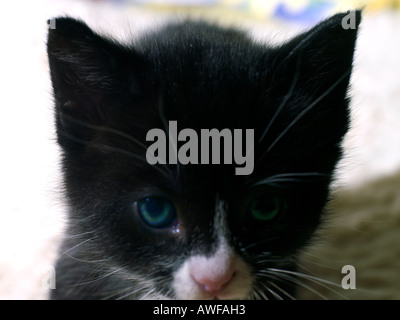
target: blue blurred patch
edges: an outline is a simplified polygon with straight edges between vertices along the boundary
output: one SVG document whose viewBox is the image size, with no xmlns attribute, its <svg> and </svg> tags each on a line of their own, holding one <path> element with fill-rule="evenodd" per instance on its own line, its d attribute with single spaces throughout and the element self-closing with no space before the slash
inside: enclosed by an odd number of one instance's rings
<svg viewBox="0 0 400 320">
<path fill-rule="evenodd" d="M 335 6 L 334 1 L 322 0 L 311 0 L 308 5 L 301 9 L 297 11 L 293 11 L 286 3 L 282 2 L 278 3 L 273 14 L 274 17 L 283 20 L 290 22 L 302 24 L 306 25 L 310 25 L 314 24 L 318 22 L 323 18 L 324 18 L 327 12 Z"/>
</svg>

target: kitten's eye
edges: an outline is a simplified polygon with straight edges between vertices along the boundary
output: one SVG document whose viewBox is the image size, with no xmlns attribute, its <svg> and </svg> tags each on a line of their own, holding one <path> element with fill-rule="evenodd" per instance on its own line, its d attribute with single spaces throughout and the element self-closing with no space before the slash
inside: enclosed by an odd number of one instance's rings
<svg viewBox="0 0 400 320">
<path fill-rule="evenodd" d="M 137 209 L 140 216 L 143 221 L 151 227 L 160 229 L 165 228 L 169 228 L 173 225 L 177 218 L 177 213 L 175 208 L 171 201 L 161 197 L 148 197 L 142 199 L 137 202 Z"/>
<path fill-rule="evenodd" d="M 272 196 L 266 195 L 261 195 L 253 199 L 249 204 L 248 209 L 248 213 L 252 219 L 257 221 L 264 222 L 269 221 L 273 219 L 282 211 L 284 207 L 284 203 L 280 198 Z"/>
</svg>

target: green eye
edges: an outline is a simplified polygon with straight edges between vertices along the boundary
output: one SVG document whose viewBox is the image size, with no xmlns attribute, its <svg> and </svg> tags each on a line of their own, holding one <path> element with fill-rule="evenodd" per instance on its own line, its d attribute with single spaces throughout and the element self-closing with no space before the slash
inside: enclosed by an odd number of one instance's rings
<svg viewBox="0 0 400 320">
<path fill-rule="evenodd" d="M 269 221 L 273 219 L 282 211 L 284 206 L 283 202 L 280 198 L 267 195 L 263 195 L 257 197 L 250 202 L 248 208 L 248 213 L 252 219 L 262 222 Z"/>
<path fill-rule="evenodd" d="M 168 228 L 172 226 L 176 221 L 177 217 L 177 213 L 175 208 L 171 201 L 161 197 L 147 197 L 142 199 L 137 202 L 137 208 L 139 215 L 144 222 L 151 227 L 159 229 Z"/>
</svg>

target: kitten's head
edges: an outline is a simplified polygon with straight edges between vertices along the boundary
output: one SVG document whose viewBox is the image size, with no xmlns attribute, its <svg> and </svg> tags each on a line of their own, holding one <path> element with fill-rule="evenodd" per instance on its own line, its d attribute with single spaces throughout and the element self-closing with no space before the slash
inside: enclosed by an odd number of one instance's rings
<svg viewBox="0 0 400 320">
<path fill-rule="evenodd" d="M 169 26 L 159 32 L 147 35 L 129 45 L 123 45 L 95 33 L 83 23 L 69 18 L 56 19 L 56 29 L 49 31 L 48 52 L 56 105 L 56 124 L 58 140 L 63 152 L 63 167 L 66 195 L 70 206 L 69 231 L 65 249 L 79 267 L 70 270 L 69 285 L 74 286 L 74 280 L 89 284 L 75 288 L 80 293 L 71 297 L 183 298 L 196 299 L 264 298 L 291 297 L 295 283 L 292 272 L 295 268 L 297 252 L 306 246 L 319 223 L 336 163 L 340 156 L 340 143 L 348 128 L 348 103 L 346 96 L 351 70 L 357 30 L 342 28 L 343 14 L 338 14 L 282 45 L 270 46 L 254 42 L 243 33 L 200 23 L 186 23 Z M 235 175 L 235 164 L 148 164 L 145 152 L 153 142 L 145 140 L 148 131 L 157 127 L 167 132 L 168 121 L 177 121 L 178 129 L 191 128 L 201 137 L 201 129 L 254 129 L 254 171 L 249 175 Z M 167 144 L 178 149 L 186 142 L 175 142 L 167 133 Z M 361 17 L 358 11 L 355 16 L 358 27 Z"/>
</svg>

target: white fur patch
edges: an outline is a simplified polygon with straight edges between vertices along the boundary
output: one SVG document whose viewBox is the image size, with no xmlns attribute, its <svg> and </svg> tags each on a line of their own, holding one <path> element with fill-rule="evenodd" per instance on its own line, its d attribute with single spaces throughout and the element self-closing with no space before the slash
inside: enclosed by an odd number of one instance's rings
<svg viewBox="0 0 400 320">
<path fill-rule="evenodd" d="M 225 240 L 221 238 L 217 251 L 211 257 L 207 257 L 203 255 L 195 255 L 186 260 L 181 267 L 174 273 L 173 288 L 178 299 L 244 299 L 250 293 L 252 285 L 252 277 L 249 269 L 245 262 L 236 254 L 235 254 L 230 246 L 228 246 Z M 208 273 L 210 277 L 217 277 L 228 268 L 234 268 L 234 274 L 232 278 L 222 289 L 217 295 L 211 293 L 204 290 L 196 281 L 193 276 L 193 272 Z"/>
<path fill-rule="evenodd" d="M 187 259 L 179 269 L 173 275 L 174 279 L 172 285 L 177 299 L 245 299 L 249 294 L 252 287 L 252 276 L 249 268 L 242 258 L 237 255 L 228 243 L 226 239 L 229 231 L 226 226 L 226 216 L 223 201 L 217 200 L 215 221 L 214 226 L 214 233 L 218 239 L 218 246 L 216 251 L 212 256 L 198 255 L 193 255 Z M 213 293 L 204 289 L 204 285 L 200 284 L 198 279 L 208 278 L 212 281 L 223 278 L 226 282 L 218 292 Z"/>
</svg>

